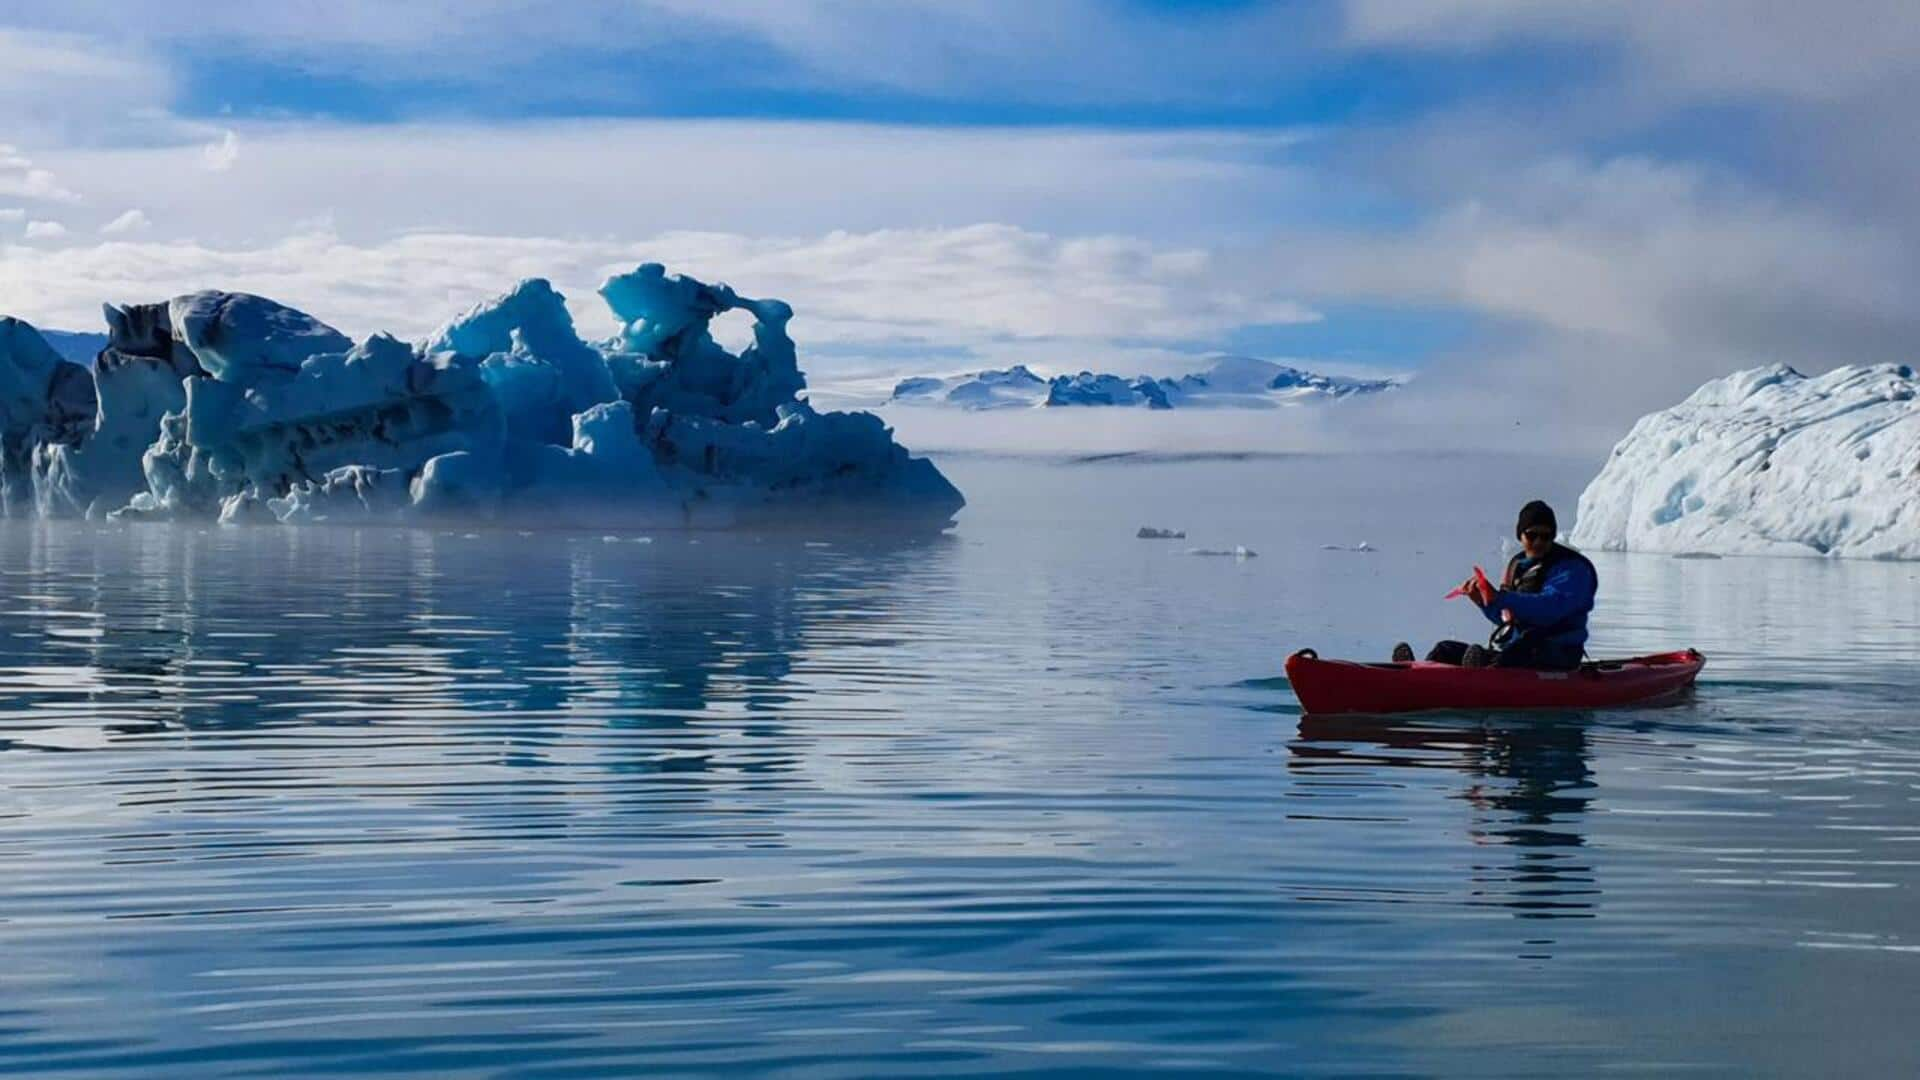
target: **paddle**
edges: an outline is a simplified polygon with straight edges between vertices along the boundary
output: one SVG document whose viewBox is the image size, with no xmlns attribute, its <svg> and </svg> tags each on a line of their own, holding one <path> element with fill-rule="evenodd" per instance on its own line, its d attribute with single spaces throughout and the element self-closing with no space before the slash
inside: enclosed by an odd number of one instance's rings
<svg viewBox="0 0 1920 1080">
<path fill-rule="evenodd" d="M 1480 566 L 1476 565 L 1473 569 L 1473 577 L 1467 582 L 1447 593 L 1443 599 L 1450 599 L 1471 594 L 1474 599 L 1483 607 L 1491 602 L 1496 592 Z"/>
</svg>

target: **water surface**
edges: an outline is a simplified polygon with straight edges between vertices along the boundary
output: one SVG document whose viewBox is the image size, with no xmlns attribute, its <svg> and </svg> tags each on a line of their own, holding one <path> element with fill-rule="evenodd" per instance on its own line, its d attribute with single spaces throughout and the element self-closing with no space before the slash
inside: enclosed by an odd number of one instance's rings
<svg viewBox="0 0 1920 1080">
<path fill-rule="evenodd" d="M 0 1070 L 36 1075 L 576 1075 L 748 1071 L 794 1076 L 1159 1071 L 1408 1076 L 1638 1072 L 1912 1074 L 1920 1058 L 1904 1028 L 1920 999 L 1920 676 L 1914 671 L 1920 568 L 1898 564 L 1606 556 L 1594 650 L 1614 654 L 1696 645 L 1712 658 L 1699 693 L 1674 708 L 1553 717 L 1302 718 L 1278 671 L 1288 649 L 1382 656 L 1393 642 L 1477 633 L 1471 613 L 1437 599 L 1476 560 L 1493 567 L 1515 506 L 1541 494 L 1570 509 L 1588 462 L 1394 458 L 1068 464 L 957 459 L 941 463 L 973 501 L 953 535 L 925 542 L 399 530 L 297 530 L 6 524 L 0 537 Z M 1188 541 L 1136 541 L 1138 525 L 1187 528 Z M 1258 558 L 1181 555 L 1240 544 Z"/>
</svg>

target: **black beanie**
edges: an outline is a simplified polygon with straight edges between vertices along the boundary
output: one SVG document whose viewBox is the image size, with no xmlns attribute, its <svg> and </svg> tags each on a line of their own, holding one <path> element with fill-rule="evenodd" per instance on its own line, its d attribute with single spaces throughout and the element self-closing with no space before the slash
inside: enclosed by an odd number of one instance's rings
<svg viewBox="0 0 1920 1080">
<path fill-rule="evenodd" d="M 1519 512 L 1515 533 L 1517 539 L 1529 528 L 1543 527 L 1553 530 L 1557 535 L 1558 529 L 1554 512 L 1550 506 L 1543 501 L 1535 500 L 1526 504 Z"/>
</svg>

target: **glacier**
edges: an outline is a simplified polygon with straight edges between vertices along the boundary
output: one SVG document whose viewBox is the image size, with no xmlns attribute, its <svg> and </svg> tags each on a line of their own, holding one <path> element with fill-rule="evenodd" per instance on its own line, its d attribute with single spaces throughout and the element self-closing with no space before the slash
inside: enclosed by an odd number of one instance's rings
<svg viewBox="0 0 1920 1080">
<path fill-rule="evenodd" d="M 302 524 L 452 519 L 568 527 L 714 528 L 843 525 L 943 529 L 965 500 L 930 461 L 910 455 L 876 415 L 817 411 L 802 396 L 806 383 L 788 327 L 794 311 L 780 300 L 753 298 L 646 264 L 606 280 L 599 292 L 622 328 L 610 341 L 591 343 L 579 337 L 563 296 L 544 279 L 529 279 L 452 319 L 417 344 L 379 333 L 358 342 L 310 315 L 267 298 L 239 292 L 201 291 L 157 303 L 104 307 L 108 330 L 90 364 L 76 363 L 24 321 L 0 318 L 0 500 L 9 516 L 189 520 Z M 737 308 L 753 316 L 753 343 L 735 355 L 710 336 L 711 319 Z"/>
<path fill-rule="evenodd" d="M 1043 377 L 1023 365 L 950 376 L 915 376 L 898 381 L 887 403 L 891 405 L 940 405 L 972 411 L 1011 408 L 1092 406 L 1142 407 L 1155 410 L 1201 407 L 1276 408 L 1381 392 L 1399 386 L 1398 380 L 1329 376 L 1254 357 L 1220 356 L 1204 370 L 1175 378 L 1129 377 L 1091 371 Z"/>
<path fill-rule="evenodd" d="M 1602 550 L 1629 550 L 1688 555 L 1783 555 L 1920 560 L 1920 409 L 1914 405 L 1920 382 L 1910 365 L 1849 365 L 1812 377 L 1780 364 L 1746 370 L 1706 383 L 1679 405 L 1640 418 L 1579 498 L 1571 544 Z"/>
</svg>

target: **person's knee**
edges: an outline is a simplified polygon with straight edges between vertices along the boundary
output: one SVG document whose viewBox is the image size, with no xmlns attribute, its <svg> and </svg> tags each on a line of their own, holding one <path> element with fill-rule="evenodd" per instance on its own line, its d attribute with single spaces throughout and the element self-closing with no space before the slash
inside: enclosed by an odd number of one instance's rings
<svg viewBox="0 0 1920 1080">
<path fill-rule="evenodd" d="M 1457 666 L 1461 664 L 1468 648 L 1468 643 L 1452 640 L 1445 640 L 1435 644 L 1426 657 L 1426 661 Z"/>
</svg>

